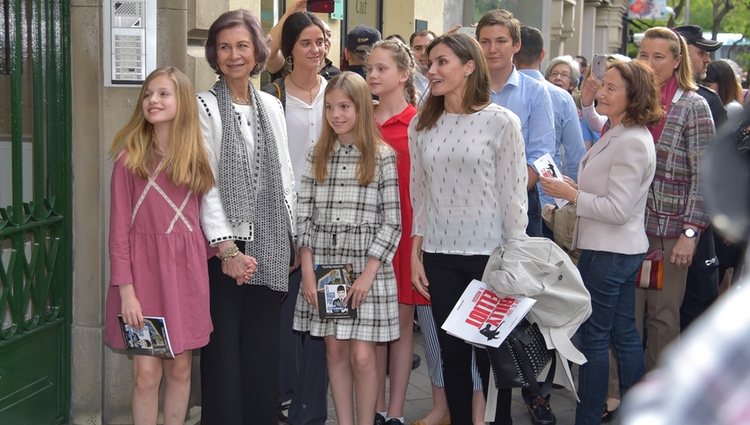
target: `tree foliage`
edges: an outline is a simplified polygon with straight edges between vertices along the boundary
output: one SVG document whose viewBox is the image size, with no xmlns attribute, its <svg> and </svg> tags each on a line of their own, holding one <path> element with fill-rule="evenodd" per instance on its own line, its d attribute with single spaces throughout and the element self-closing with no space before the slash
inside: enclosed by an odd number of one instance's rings
<svg viewBox="0 0 750 425">
<path fill-rule="evenodd" d="M 683 25 L 687 23 L 701 26 L 704 31 L 712 32 L 714 40 L 717 33 L 738 33 L 750 36 L 750 0 L 668 0 L 667 4 L 674 10 L 674 15 L 669 17 L 668 21 L 650 20 L 636 20 L 630 25 L 633 33 L 645 31 L 648 27 L 665 25 L 669 27 Z M 741 53 L 734 58 L 742 64 L 750 62 L 750 53 Z M 637 49 L 633 44 L 628 46 L 628 53 L 633 54 Z M 690 5 L 688 23 L 686 19 L 688 3 Z"/>
<path fill-rule="evenodd" d="M 699 25 L 706 31 L 711 31 L 715 34 L 721 32 L 750 34 L 750 0 L 690 0 L 689 23 Z M 675 13 L 675 17 L 670 19 L 668 26 L 685 24 L 686 9 L 688 2 L 687 0 L 671 0 L 667 2 L 673 9 Z"/>
</svg>

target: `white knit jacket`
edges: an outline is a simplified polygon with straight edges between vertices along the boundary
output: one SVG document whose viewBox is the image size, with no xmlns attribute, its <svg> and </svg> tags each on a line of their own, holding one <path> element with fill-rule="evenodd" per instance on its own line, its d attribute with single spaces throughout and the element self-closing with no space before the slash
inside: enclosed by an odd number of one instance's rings
<svg viewBox="0 0 750 425">
<path fill-rule="evenodd" d="M 277 98 L 264 92 L 259 92 L 260 97 L 264 104 L 270 120 L 276 139 L 285 199 L 292 235 L 296 234 L 296 195 L 292 165 L 289 153 L 285 119 L 282 107 Z M 224 240 L 234 239 L 234 236 L 249 237 L 251 233 L 248 226 L 230 224 L 226 217 L 217 184 L 204 195 L 201 207 L 201 222 L 204 234 L 212 246 Z M 215 177 L 219 175 L 219 160 L 221 152 L 222 132 L 222 124 L 215 94 L 209 90 L 197 95 L 200 122 L 212 169 Z M 245 114 L 238 113 L 240 128 L 242 136 L 246 142 L 249 156 L 252 157 L 254 146 L 253 125 L 249 125 Z"/>
</svg>

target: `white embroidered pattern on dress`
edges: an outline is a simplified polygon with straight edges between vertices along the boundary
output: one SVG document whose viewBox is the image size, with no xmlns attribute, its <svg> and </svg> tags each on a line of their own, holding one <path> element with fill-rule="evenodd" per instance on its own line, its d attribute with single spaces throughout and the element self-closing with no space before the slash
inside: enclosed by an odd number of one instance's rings
<svg viewBox="0 0 750 425">
<path fill-rule="evenodd" d="M 193 228 L 186 218 L 183 214 L 183 211 L 193 192 L 189 190 L 179 208 L 176 205 L 171 199 L 156 182 L 156 178 L 161 173 L 161 162 L 157 168 L 154 176 L 149 175 L 148 179 L 148 183 L 142 192 L 133 210 L 131 217 L 131 226 L 132 226 L 138 211 L 150 189 L 153 187 L 172 208 L 175 213 L 165 234 L 170 234 L 174 228 L 174 226 L 178 219 L 181 219 L 190 232 L 193 232 Z"/>
</svg>

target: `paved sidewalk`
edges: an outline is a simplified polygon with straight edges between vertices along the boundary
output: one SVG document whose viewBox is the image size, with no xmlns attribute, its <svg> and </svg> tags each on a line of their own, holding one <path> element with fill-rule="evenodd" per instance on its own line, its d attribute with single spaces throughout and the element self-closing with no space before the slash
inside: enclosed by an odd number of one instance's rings
<svg viewBox="0 0 750 425">
<path fill-rule="evenodd" d="M 414 350 L 422 359 L 420 366 L 412 372 L 406 398 L 405 409 L 405 420 L 407 425 L 425 416 L 430 410 L 432 405 L 431 394 L 431 388 L 424 351 L 424 336 L 420 333 L 415 333 L 415 343 Z M 553 389 L 550 403 L 557 418 L 557 425 L 574 425 L 575 419 L 575 396 L 566 389 Z M 531 421 L 526 408 L 521 398 L 520 389 L 515 389 L 512 404 L 512 416 L 514 425 L 531 425 Z M 329 418 L 325 425 L 337 425 L 335 410 L 329 391 L 328 403 Z M 190 419 L 185 425 L 200 425 L 200 407 L 191 409 Z M 610 424 L 615 425 L 620 424 L 616 416 Z"/>
<path fill-rule="evenodd" d="M 431 394 L 431 386 L 424 351 L 424 336 L 420 333 L 415 333 L 415 353 L 420 355 L 422 359 L 420 366 L 412 372 L 406 398 L 405 409 L 405 420 L 407 425 L 414 421 L 423 418 L 430 410 L 432 405 Z M 575 421 L 575 409 L 576 403 L 574 394 L 565 389 L 553 389 L 550 403 L 557 418 L 557 425 L 573 425 Z M 512 404 L 512 416 L 514 425 L 532 425 L 526 407 L 521 398 L 520 389 L 515 389 Z M 329 392 L 329 419 L 325 424 L 330 425 L 337 424 L 334 406 Z M 617 417 L 610 424 L 618 425 Z"/>
</svg>

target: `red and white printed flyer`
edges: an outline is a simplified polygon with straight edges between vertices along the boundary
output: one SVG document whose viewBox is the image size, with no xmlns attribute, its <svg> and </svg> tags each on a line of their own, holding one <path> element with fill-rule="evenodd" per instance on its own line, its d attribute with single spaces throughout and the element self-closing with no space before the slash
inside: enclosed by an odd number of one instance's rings
<svg viewBox="0 0 750 425">
<path fill-rule="evenodd" d="M 531 309 L 537 300 L 521 296 L 501 296 L 491 291 L 485 283 L 477 280 L 472 280 L 442 326 L 445 331 L 470 343 L 494 347 L 498 347 Z"/>
<path fill-rule="evenodd" d="M 552 157 L 549 153 L 546 153 L 535 161 L 534 160 L 534 165 L 540 176 L 557 179 L 558 180 L 563 181 L 563 175 L 562 173 L 555 163 Z M 567 200 L 559 198 L 553 198 L 558 208 L 561 208 L 569 203 Z"/>
</svg>

